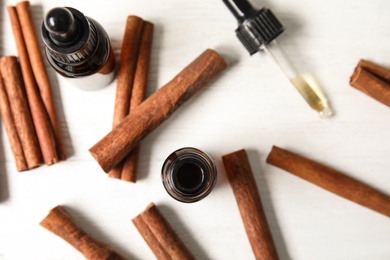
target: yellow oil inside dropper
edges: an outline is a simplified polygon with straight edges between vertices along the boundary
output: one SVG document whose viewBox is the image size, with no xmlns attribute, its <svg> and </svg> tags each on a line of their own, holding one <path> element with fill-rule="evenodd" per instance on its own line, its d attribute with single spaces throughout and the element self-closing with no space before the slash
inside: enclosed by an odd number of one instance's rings
<svg viewBox="0 0 390 260">
<path fill-rule="evenodd" d="M 279 43 L 275 39 L 272 42 L 266 45 L 262 48 L 267 54 L 273 58 L 276 63 L 284 73 L 297 90 L 305 100 L 311 108 L 318 112 L 321 118 L 327 118 L 332 116 L 332 111 L 327 100 L 325 96 L 321 90 L 319 85 L 310 74 L 306 73 L 300 73 L 290 61 L 282 48 Z"/>
<path fill-rule="evenodd" d="M 329 118 L 333 113 L 325 96 L 317 82 L 308 74 L 301 73 L 292 63 L 277 41 L 275 40 L 284 30 L 283 26 L 270 10 L 266 8 L 255 10 L 247 0 L 222 0 L 240 24 L 236 30 L 236 34 L 238 38 L 251 55 L 260 51 L 264 51 L 273 59 L 311 108 L 318 112 L 321 118 Z"/>
</svg>

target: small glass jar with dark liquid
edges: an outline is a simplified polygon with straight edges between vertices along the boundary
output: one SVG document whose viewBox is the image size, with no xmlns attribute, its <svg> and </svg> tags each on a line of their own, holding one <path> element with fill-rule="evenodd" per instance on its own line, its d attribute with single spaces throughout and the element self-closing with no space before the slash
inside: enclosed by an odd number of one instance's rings
<svg viewBox="0 0 390 260">
<path fill-rule="evenodd" d="M 186 147 L 177 150 L 170 154 L 165 161 L 162 168 L 162 182 L 168 194 L 178 201 L 189 203 L 198 201 L 206 197 L 212 190 L 216 184 L 217 176 L 216 166 L 210 156 L 198 149 L 190 147 Z"/>
<path fill-rule="evenodd" d="M 108 35 L 101 25 L 93 19 L 85 16 L 76 9 L 68 7 L 59 7 L 51 9 L 47 14 L 43 22 L 41 31 L 43 40 L 45 45 L 46 57 L 52 67 L 60 74 L 65 77 L 75 85 L 80 88 L 87 90 L 92 90 L 101 88 L 109 84 L 114 78 L 115 58 Z"/>
</svg>

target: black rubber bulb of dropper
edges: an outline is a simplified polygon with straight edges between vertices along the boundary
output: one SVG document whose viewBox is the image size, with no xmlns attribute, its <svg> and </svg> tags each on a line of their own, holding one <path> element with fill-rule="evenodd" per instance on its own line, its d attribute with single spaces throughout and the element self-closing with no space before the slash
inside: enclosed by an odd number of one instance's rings
<svg viewBox="0 0 390 260">
<path fill-rule="evenodd" d="M 240 23 L 244 22 L 245 20 L 246 19 L 251 17 L 256 11 L 252 6 L 247 0 L 223 0 L 223 1 L 228 8 L 238 21 Z M 239 13 L 241 11 L 242 15 Z"/>
<path fill-rule="evenodd" d="M 62 7 L 57 7 L 59 8 L 54 8 L 49 11 L 46 16 L 44 20 L 44 25 L 46 29 L 49 33 L 50 38 L 56 45 L 63 46 L 69 45 L 73 43 L 77 40 L 78 34 L 77 22 L 71 11 L 69 9 Z"/>
</svg>

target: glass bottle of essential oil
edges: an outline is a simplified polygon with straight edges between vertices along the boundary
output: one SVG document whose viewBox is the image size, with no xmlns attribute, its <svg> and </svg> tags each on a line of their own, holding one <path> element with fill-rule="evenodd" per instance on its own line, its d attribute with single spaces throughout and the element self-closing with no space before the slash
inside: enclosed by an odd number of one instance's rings
<svg viewBox="0 0 390 260">
<path fill-rule="evenodd" d="M 182 148 L 175 151 L 168 156 L 163 165 L 161 175 L 163 184 L 169 195 L 179 201 L 189 203 L 198 201 L 206 197 L 212 190 L 216 184 L 217 176 L 217 172 L 216 167 L 211 157 L 202 151 L 198 149 L 190 147 Z"/>
<path fill-rule="evenodd" d="M 68 7 L 58 7 L 52 9 L 47 13 L 41 28 L 41 32 L 45 47 L 46 57 L 51 65 L 58 73 L 67 78 L 75 85 L 86 90 L 92 90 L 101 88 L 109 84 L 114 79 L 115 59 L 108 35 L 101 25 L 93 19 L 85 16 L 76 9 Z"/>
</svg>

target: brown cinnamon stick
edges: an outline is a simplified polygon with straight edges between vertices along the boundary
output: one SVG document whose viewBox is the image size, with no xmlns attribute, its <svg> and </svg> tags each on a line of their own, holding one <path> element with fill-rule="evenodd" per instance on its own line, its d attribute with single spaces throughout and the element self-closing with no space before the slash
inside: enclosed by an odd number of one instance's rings
<svg viewBox="0 0 390 260">
<path fill-rule="evenodd" d="M 219 54 L 212 50 L 208 49 L 183 70 L 173 79 L 149 97 L 130 114 L 108 134 L 89 150 L 92 155 L 97 161 L 104 171 L 107 172 L 120 162 L 139 142 L 162 123 L 182 104 L 206 85 L 213 78 L 226 68 L 227 65 L 225 61 Z"/>
<path fill-rule="evenodd" d="M 71 245 L 88 259 L 93 260 L 103 260 L 101 259 L 120 260 L 125 259 L 108 246 L 97 240 L 93 238 L 83 231 L 80 227 L 75 224 L 70 216 L 60 205 L 50 210 L 49 214 L 40 222 L 40 225 L 63 239 Z"/>
<path fill-rule="evenodd" d="M 149 70 L 152 48 L 153 30 L 154 26 L 151 22 L 145 21 L 143 27 L 140 46 L 135 75 L 130 103 L 130 113 L 143 102 L 145 96 Z M 124 160 L 121 175 L 121 180 L 132 182 L 136 182 L 136 174 L 138 166 L 139 155 L 140 151 L 140 145 L 137 145 L 128 155 Z"/>
<path fill-rule="evenodd" d="M 58 158 L 56 148 L 52 127 L 45 107 L 36 84 L 31 65 L 28 55 L 23 36 L 22 31 L 16 9 L 14 6 L 8 6 L 8 11 L 16 44 L 22 72 L 27 95 L 28 100 L 33 121 L 44 160 L 47 165 L 50 165 L 57 162 Z"/>
<path fill-rule="evenodd" d="M 342 197 L 390 217 L 390 196 L 374 189 L 342 173 L 316 162 L 296 154 L 275 146 L 274 145 L 267 159 L 267 163 L 271 164 L 287 171 L 322 188 Z"/>
<path fill-rule="evenodd" d="M 146 209 L 132 220 L 137 229 L 153 252 L 157 259 L 176 259 L 178 260 L 195 259 L 191 253 L 181 241 L 170 225 L 155 205 L 151 202 Z"/>
<path fill-rule="evenodd" d="M 58 120 L 55 106 L 53 100 L 50 82 L 46 71 L 39 44 L 35 31 L 33 20 L 31 14 L 30 5 L 29 1 L 21 1 L 16 4 L 17 12 L 22 29 L 22 31 L 27 50 L 31 64 L 33 64 L 32 68 L 44 105 L 49 116 L 54 133 L 55 139 L 57 146 L 57 153 L 60 160 L 65 160 L 67 156 L 65 145 L 62 136 L 60 124 Z"/>
<path fill-rule="evenodd" d="M 40 165 L 42 161 L 41 150 L 40 152 L 39 144 L 34 127 L 26 95 L 22 76 L 18 62 L 16 57 L 12 56 L 5 56 L 0 59 L 0 68 L 2 75 L 4 84 L 10 104 L 11 110 L 17 131 L 22 146 L 25 159 L 29 169 L 34 168 Z"/>
<path fill-rule="evenodd" d="M 375 65 L 366 61 L 361 61 L 355 69 L 350 79 L 350 85 L 355 88 L 361 91 L 367 95 L 388 106 L 390 106 L 390 70 Z"/>
<path fill-rule="evenodd" d="M 120 61 L 117 79 L 116 99 L 115 102 L 114 113 L 113 126 L 115 126 L 127 116 L 129 112 L 130 106 L 130 101 L 132 92 L 133 84 L 140 44 L 141 38 L 142 29 L 144 22 L 142 19 L 136 16 L 128 16 L 126 24 L 124 36 L 121 49 Z"/>
<path fill-rule="evenodd" d="M 140 18 L 136 16 L 128 16 L 127 18 L 121 50 L 120 61 L 117 79 L 116 98 L 114 108 L 113 127 L 119 124 L 129 113 L 133 84 L 135 73 L 141 38 L 144 21 Z M 123 163 L 117 165 L 108 173 L 109 177 L 121 179 L 121 176 Z"/>
<path fill-rule="evenodd" d="M 260 196 L 249 161 L 247 154 L 245 150 L 241 150 L 225 155 L 222 157 L 227 176 L 235 196 L 247 235 L 256 259 L 267 259 L 272 260 L 279 259 L 272 237 L 262 205 Z"/>
<path fill-rule="evenodd" d="M 138 166 L 139 157 L 140 151 L 140 144 L 137 144 L 129 153 L 123 160 L 123 162 L 121 174 L 121 180 L 134 183 L 136 182 L 136 174 Z"/>
<path fill-rule="evenodd" d="M 390 69 L 379 65 L 367 60 L 361 59 L 359 62 L 358 66 L 366 70 L 380 78 L 386 81 L 389 81 L 390 83 Z"/>
<path fill-rule="evenodd" d="M 115 67 L 115 54 L 112 48 L 110 48 L 109 53 L 109 55 L 106 62 L 102 68 L 97 72 L 100 74 L 108 74 L 114 71 Z"/>
<path fill-rule="evenodd" d="M 11 110 L 7 94 L 3 83 L 1 71 L 0 72 L 0 112 L 8 138 L 11 150 L 13 154 L 17 171 L 23 171 L 28 169 L 28 167 L 24 155 L 23 150 L 17 131 Z"/>
</svg>

